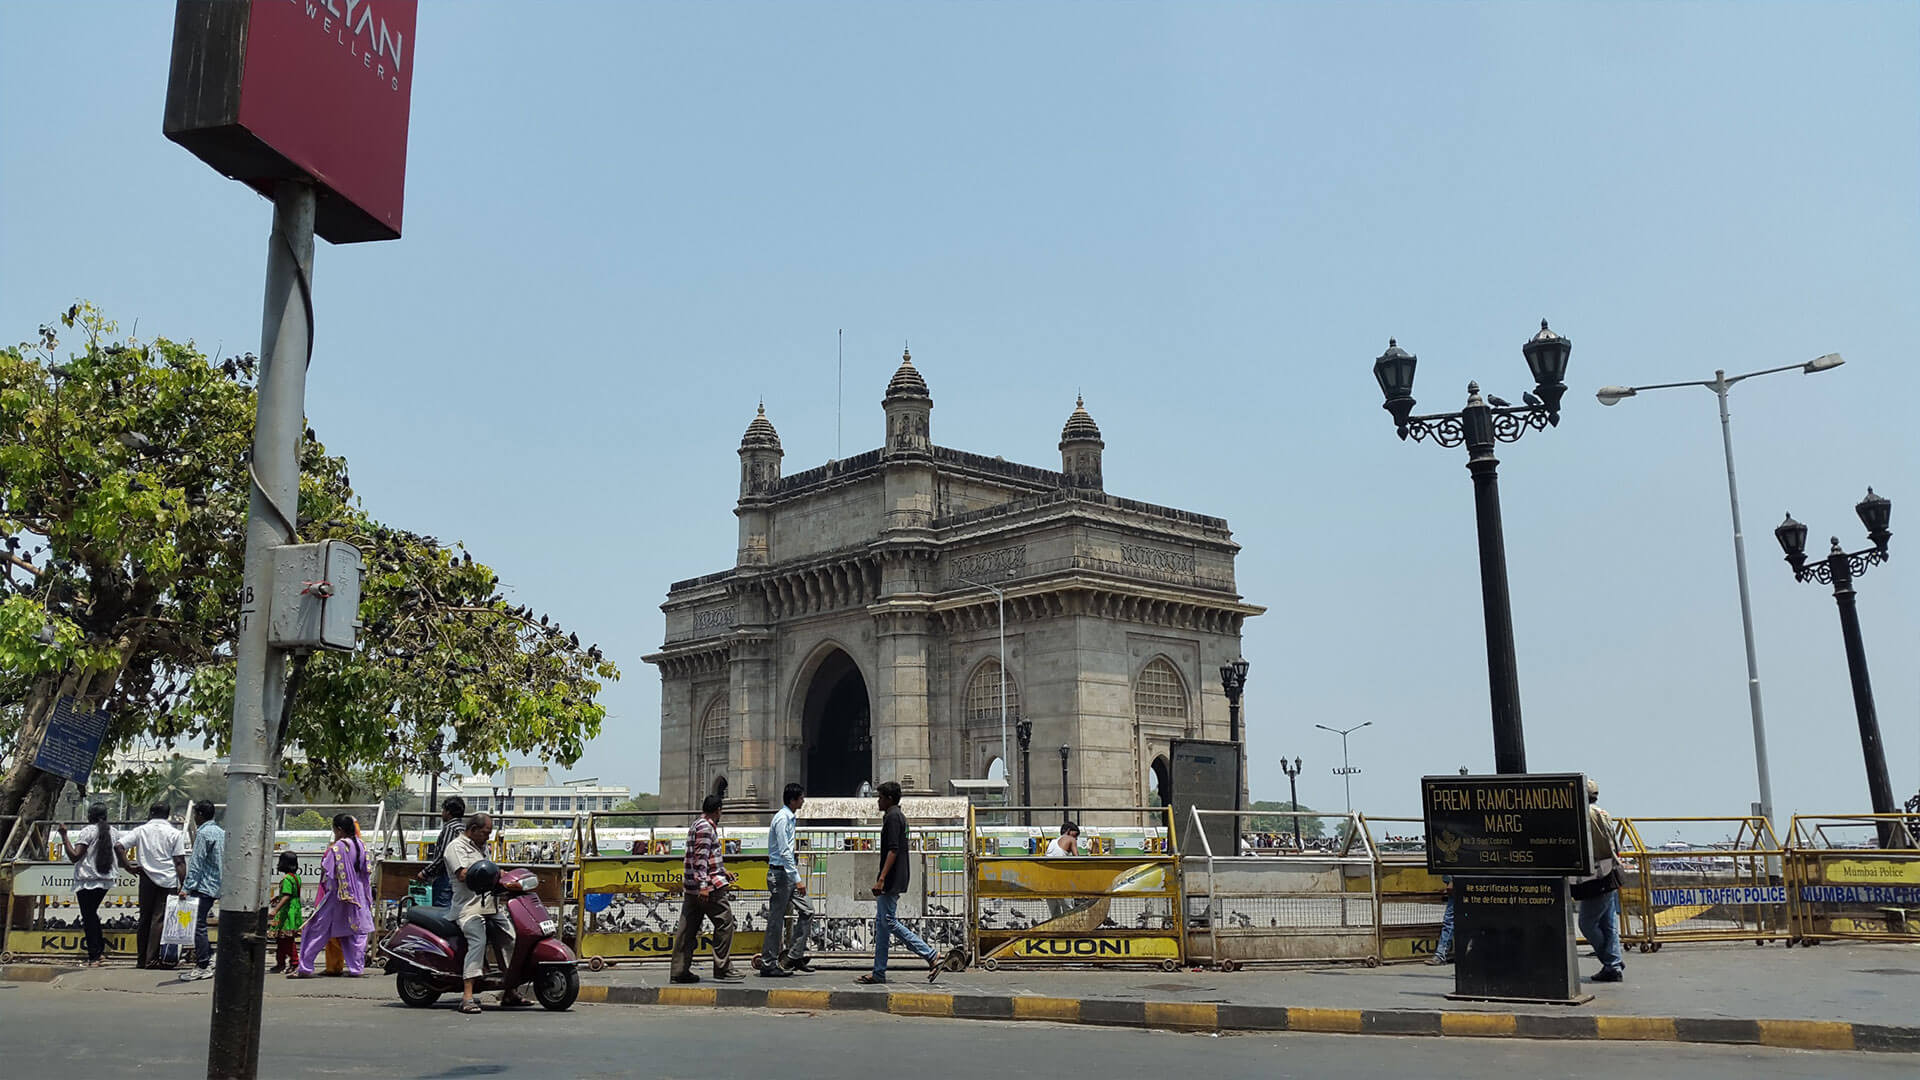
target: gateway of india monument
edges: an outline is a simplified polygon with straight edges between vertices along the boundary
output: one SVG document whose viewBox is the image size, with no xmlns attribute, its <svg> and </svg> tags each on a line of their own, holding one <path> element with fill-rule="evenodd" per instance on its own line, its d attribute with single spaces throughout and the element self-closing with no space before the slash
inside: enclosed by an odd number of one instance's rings
<svg viewBox="0 0 1920 1080">
<path fill-rule="evenodd" d="M 1243 602 L 1234 584 L 1235 543 L 1224 519 L 1122 498 L 1104 490 L 1102 432 L 1080 402 L 1065 421 L 1058 472 L 940 446 L 931 439 L 932 395 L 909 355 L 904 355 L 882 399 L 887 435 L 881 448 L 794 474 L 783 474 L 781 441 L 763 406 L 741 439 L 737 553 L 729 568 L 672 584 L 665 603 L 665 643 L 647 659 L 662 675 L 660 793 L 666 807 L 693 807 L 724 782 L 730 800 L 776 805 L 785 782 L 798 781 L 814 796 L 845 796 L 892 778 L 909 792 L 949 795 L 949 780 L 985 778 L 1006 750 L 1019 802 L 1019 724 L 1030 722 L 1032 802 L 1083 808 L 1143 806 L 1166 791 L 1170 739 L 1227 739 L 1230 723 L 1218 667 L 1240 655 L 1243 620 L 1266 609 Z"/>
</svg>

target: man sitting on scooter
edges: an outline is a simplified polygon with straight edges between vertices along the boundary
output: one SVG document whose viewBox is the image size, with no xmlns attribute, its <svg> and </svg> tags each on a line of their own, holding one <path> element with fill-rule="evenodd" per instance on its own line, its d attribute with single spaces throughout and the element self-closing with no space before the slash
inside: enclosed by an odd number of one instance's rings
<svg viewBox="0 0 1920 1080">
<path fill-rule="evenodd" d="M 476 1014 L 482 1010 L 474 998 L 475 983 L 483 974 L 489 938 L 502 949 L 501 967 L 505 969 L 512 954 L 515 936 L 508 916 L 501 910 L 490 883 L 480 892 L 467 883 L 468 868 L 487 860 L 485 849 L 494 824 L 487 813 L 477 813 L 469 817 L 465 832 L 447 846 L 445 865 L 452 879 L 453 918 L 462 930 L 468 945 L 464 962 L 464 988 L 460 1009 L 461 1013 Z M 533 1004 L 508 985 L 503 988 L 500 1007 L 523 1007 Z"/>
</svg>

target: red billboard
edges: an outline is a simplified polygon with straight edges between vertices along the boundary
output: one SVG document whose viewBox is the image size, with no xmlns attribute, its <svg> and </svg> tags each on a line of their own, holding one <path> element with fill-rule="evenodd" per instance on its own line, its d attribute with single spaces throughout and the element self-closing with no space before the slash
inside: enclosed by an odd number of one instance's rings
<svg viewBox="0 0 1920 1080">
<path fill-rule="evenodd" d="M 270 194 L 276 181 L 304 177 L 317 185 L 316 234 L 337 243 L 398 238 L 401 231 L 411 82 L 414 68 L 417 0 L 178 0 L 164 124 L 165 134 L 226 175 Z"/>
</svg>

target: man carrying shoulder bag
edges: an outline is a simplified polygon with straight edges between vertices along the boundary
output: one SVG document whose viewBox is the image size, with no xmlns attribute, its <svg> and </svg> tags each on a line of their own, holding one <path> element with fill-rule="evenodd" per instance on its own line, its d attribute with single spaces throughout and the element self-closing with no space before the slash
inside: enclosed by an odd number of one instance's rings
<svg viewBox="0 0 1920 1080">
<path fill-rule="evenodd" d="M 1613 842 L 1614 827 L 1610 816 L 1598 805 L 1599 785 L 1591 778 L 1587 779 L 1588 819 L 1595 872 L 1594 876 L 1572 882 L 1570 894 L 1578 903 L 1578 924 L 1582 935 L 1591 946 L 1603 968 L 1592 977 L 1595 982 L 1623 982 L 1625 964 L 1618 931 L 1619 890 L 1623 882 L 1616 860 Z"/>
</svg>

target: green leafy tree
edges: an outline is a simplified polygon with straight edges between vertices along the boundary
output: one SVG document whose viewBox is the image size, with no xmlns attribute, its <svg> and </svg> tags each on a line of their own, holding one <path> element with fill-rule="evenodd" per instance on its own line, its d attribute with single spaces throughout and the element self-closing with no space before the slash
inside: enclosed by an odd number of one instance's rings
<svg viewBox="0 0 1920 1080">
<path fill-rule="evenodd" d="M 609 827 L 622 828 L 640 828 L 653 827 L 658 823 L 656 815 L 660 808 L 660 797 L 655 793 L 636 793 L 633 797 L 616 804 L 613 815 L 598 820 Z"/>
<path fill-rule="evenodd" d="M 108 756 L 137 737 L 207 741 L 224 752 L 230 740 L 235 620 L 240 592 L 256 363 L 250 356 L 212 362 L 188 342 L 115 340 L 116 328 L 91 306 L 76 305 L 34 342 L 0 350 L 0 674 L 0 736 L 13 743 L 13 765 L 0 780 L 0 815 L 43 816 L 61 782 L 31 764 L 55 702 L 66 695 L 109 712 Z M 572 764 L 601 726 L 601 681 L 619 677 L 614 665 L 547 616 L 505 601 L 497 576 L 462 547 L 382 523 L 364 512 L 353 495 L 346 466 L 308 429 L 302 444 L 301 540 L 348 539 L 360 546 L 367 564 L 360 615 L 365 627 L 357 653 L 321 653 L 295 663 L 295 702 L 282 746 L 305 752 L 285 765 L 285 781 L 308 791 L 342 791 L 369 777 L 382 793 L 400 784 L 408 763 L 424 760 L 435 732 L 447 732 L 447 752 L 480 773 L 502 767 L 510 754 Z M 60 330 L 78 330 L 82 343 L 62 360 Z"/>
<path fill-rule="evenodd" d="M 1325 835 L 1324 819 L 1308 817 L 1296 818 L 1284 816 L 1278 816 L 1280 812 L 1297 811 L 1311 813 L 1311 808 L 1286 801 L 1257 800 L 1252 803 L 1250 809 L 1257 811 L 1267 811 L 1266 815 L 1257 815 L 1251 818 L 1250 830 L 1256 832 L 1293 833 L 1295 820 L 1299 823 L 1301 837 L 1308 839 L 1319 839 Z"/>
<path fill-rule="evenodd" d="M 195 765 L 179 755 L 174 755 L 155 768 L 123 772 L 112 781 L 114 789 L 127 797 L 130 806 L 144 819 L 147 807 L 163 801 L 177 812 L 194 801 Z"/>
<path fill-rule="evenodd" d="M 331 828 L 330 819 L 316 810 L 309 809 L 287 819 L 284 827 L 288 830 L 317 830 Z"/>
</svg>

